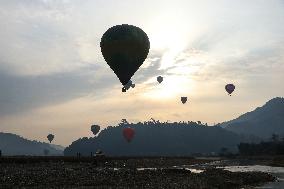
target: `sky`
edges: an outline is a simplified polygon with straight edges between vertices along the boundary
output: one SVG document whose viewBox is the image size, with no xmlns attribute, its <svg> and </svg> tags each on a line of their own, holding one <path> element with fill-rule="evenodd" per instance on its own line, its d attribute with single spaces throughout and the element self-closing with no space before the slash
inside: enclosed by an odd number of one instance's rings
<svg viewBox="0 0 284 189">
<path fill-rule="evenodd" d="M 253 110 L 272 98 L 284 96 L 284 0 L 173 0 L 169 1 L 161 0 L 83 0 L 0 0 L 0 132 L 11 132 L 33 140 L 47 141 L 46 135 L 52 132 L 55 136 L 54 143 L 68 146 L 73 141 L 84 136 L 91 137 L 90 126 L 98 123 L 102 128 L 119 123 L 122 118 L 133 122 L 146 121 L 152 118 L 164 121 L 201 121 L 210 125 L 233 119 L 246 112 Z M 100 41 L 103 34 L 108 28 L 122 24 L 131 24 L 139 27 L 147 33 L 151 46 L 147 59 L 131 79 L 137 86 L 126 93 L 121 92 L 121 84 L 116 76 L 104 60 L 100 50 Z M 228 83 L 235 83 L 236 89 L 231 97 L 227 95 L 224 86 Z M 180 96 L 188 96 L 188 101 L 184 106 L 180 101 Z M 155 78 L 160 75 L 164 77 L 164 81 L 159 85 Z"/>
</svg>

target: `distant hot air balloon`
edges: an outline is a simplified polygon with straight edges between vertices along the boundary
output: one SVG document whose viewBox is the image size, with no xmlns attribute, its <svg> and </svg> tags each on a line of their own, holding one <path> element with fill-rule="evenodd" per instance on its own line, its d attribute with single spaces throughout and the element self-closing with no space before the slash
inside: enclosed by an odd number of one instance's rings
<svg viewBox="0 0 284 189">
<path fill-rule="evenodd" d="M 98 125 L 92 125 L 91 128 L 92 133 L 95 135 L 100 131 L 100 126 Z"/>
<path fill-rule="evenodd" d="M 47 139 L 49 140 L 50 144 L 54 138 L 54 135 L 53 134 L 49 134 L 47 137 Z"/>
<path fill-rule="evenodd" d="M 232 84 L 228 84 L 225 86 L 225 89 L 228 93 L 231 97 L 231 93 L 235 90 L 235 86 Z"/>
<path fill-rule="evenodd" d="M 163 80 L 163 77 L 162 76 L 158 76 L 157 79 L 157 80 L 160 84 Z"/>
<path fill-rule="evenodd" d="M 132 128 L 131 128 L 127 127 L 129 128 L 124 128 L 123 131 L 123 135 L 125 139 L 129 142 L 131 142 L 131 141 L 135 134 L 135 130 Z"/>
<path fill-rule="evenodd" d="M 187 101 L 187 97 L 181 97 L 181 101 L 184 105 Z"/>
<path fill-rule="evenodd" d="M 131 25 L 124 24 L 120 25 L 117 25 L 110 28 L 104 33 L 101 39 L 100 45 L 102 54 L 105 60 L 110 67 L 118 77 L 123 86 L 127 84 L 130 79 L 143 63 L 147 57 L 150 48 L 150 44 L 149 39 L 147 35 L 143 30 L 138 27 Z"/>
</svg>

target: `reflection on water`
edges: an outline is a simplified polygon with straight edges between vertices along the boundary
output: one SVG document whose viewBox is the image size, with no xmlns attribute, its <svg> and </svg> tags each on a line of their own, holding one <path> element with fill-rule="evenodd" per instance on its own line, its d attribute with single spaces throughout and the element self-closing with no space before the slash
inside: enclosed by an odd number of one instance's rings
<svg viewBox="0 0 284 189">
<path fill-rule="evenodd" d="M 248 172 L 257 171 L 261 172 L 276 173 L 283 173 L 284 175 L 284 168 L 282 167 L 275 167 L 267 166 L 257 165 L 253 165 L 251 166 L 233 166 L 217 167 L 218 168 L 224 168 L 224 170 L 227 170 L 233 172 Z"/>
<path fill-rule="evenodd" d="M 197 169 L 189 168 L 178 166 L 174 166 L 171 168 L 178 169 L 182 169 L 190 171 L 192 173 L 200 173 L 204 171 L 205 170 Z M 137 168 L 137 171 L 150 170 L 157 170 L 157 168 Z M 160 169 L 164 169 L 166 168 L 162 168 Z"/>
<path fill-rule="evenodd" d="M 278 181 L 276 182 L 271 182 L 264 185 L 260 187 L 256 187 L 256 188 L 267 189 L 283 189 L 284 187 L 284 167 L 277 167 L 265 166 L 257 165 L 254 165 L 250 166 L 233 166 L 217 167 L 220 168 L 224 168 L 224 170 L 226 170 L 234 172 L 244 172 L 257 171 L 270 173 L 278 178 Z"/>
<path fill-rule="evenodd" d="M 256 188 L 261 189 L 284 189 L 284 167 L 276 167 L 257 165 L 252 165 L 248 166 L 218 166 L 215 168 L 220 168 L 233 172 L 250 172 L 254 171 L 261 172 L 265 172 L 270 173 L 278 178 L 278 182 L 274 182 L 268 183 L 260 187 L 256 187 Z M 191 173 L 202 173 L 207 166 L 205 165 L 193 168 L 195 166 L 191 165 L 183 165 L 179 166 L 174 166 L 170 169 L 183 169 L 191 171 Z M 153 168 L 137 168 L 137 171 L 150 170 L 156 170 L 159 168 L 155 168 L 151 167 Z M 121 169 L 122 168 L 113 168 L 113 170 L 117 171 Z M 163 169 L 167 169 L 165 168 L 160 168 Z"/>
<path fill-rule="evenodd" d="M 137 171 L 150 170 L 157 170 L 157 168 L 137 168 Z"/>
<path fill-rule="evenodd" d="M 195 169 L 191 168 L 193 169 L 189 168 L 184 168 L 187 170 L 189 170 L 193 173 L 200 173 L 204 171 L 204 170 L 199 169 Z"/>
<path fill-rule="evenodd" d="M 182 165 L 180 166 L 171 166 L 174 168 L 179 169 L 183 169 L 191 171 L 193 173 L 201 173 L 205 170 L 201 169 L 191 168 L 194 166 L 190 165 Z"/>
</svg>

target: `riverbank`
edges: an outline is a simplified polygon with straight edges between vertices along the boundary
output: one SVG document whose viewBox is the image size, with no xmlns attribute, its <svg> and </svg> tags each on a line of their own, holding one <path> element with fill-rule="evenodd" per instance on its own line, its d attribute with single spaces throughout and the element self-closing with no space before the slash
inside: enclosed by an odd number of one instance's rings
<svg viewBox="0 0 284 189">
<path fill-rule="evenodd" d="M 174 168 L 171 166 L 188 165 L 195 165 L 199 163 L 207 163 L 213 160 L 202 160 L 190 158 L 142 158 L 130 159 L 132 158 L 122 159 L 110 159 L 102 164 L 95 164 L 93 160 L 88 161 L 68 162 L 63 161 L 58 158 L 54 158 L 53 160 L 37 162 L 29 161 L 24 161 L 15 163 L 9 163 L 2 161 L 0 164 L 0 188 L 24 187 L 33 188 L 97 188 L 191 188 L 196 189 L 215 188 L 221 189 L 240 188 L 260 185 L 266 182 L 274 181 L 275 177 L 267 173 L 255 172 L 232 172 L 220 169 L 210 168 L 205 168 L 203 172 L 199 173 L 194 173 L 187 169 Z M 153 167 L 156 169 L 136 169 L 139 167 Z"/>
<path fill-rule="evenodd" d="M 276 155 L 274 156 L 240 156 L 239 159 L 245 159 L 253 161 L 255 164 L 264 165 L 280 167 L 284 167 L 284 156 L 282 155 Z"/>
</svg>

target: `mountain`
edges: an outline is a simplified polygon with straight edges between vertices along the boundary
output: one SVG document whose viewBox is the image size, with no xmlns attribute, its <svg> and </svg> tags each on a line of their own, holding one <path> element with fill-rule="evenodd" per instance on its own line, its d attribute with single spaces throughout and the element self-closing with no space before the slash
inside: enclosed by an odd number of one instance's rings
<svg viewBox="0 0 284 189">
<path fill-rule="evenodd" d="M 59 149 L 58 145 L 56 149 L 54 146 L 47 143 L 40 142 L 36 141 L 31 141 L 20 136 L 14 134 L 8 133 L 4 133 L 0 132 L 0 150 L 2 151 L 2 155 L 44 155 L 44 151 L 46 154 L 53 155 L 62 155 L 64 151 Z"/>
<path fill-rule="evenodd" d="M 253 111 L 246 113 L 235 119 L 227 122 L 222 123 L 218 125 L 230 131 L 241 134 L 251 134 L 259 137 L 266 138 L 270 138 L 272 134 L 275 134 L 283 136 L 284 134 L 284 98 L 277 97 L 270 100 L 263 106 L 257 108 Z"/>
<path fill-rule="evenodd" d="M 90 156 L 91 152 L 95 152 L 99 149 L 108 155 L 117 156 L 132 156 L 130 155 L 139 156 L 179 156 L 190 155 L 196 153 L 209 153 L 214 152 L 218 153 L 222 147 L 228 148 L 231 151 L 237 151 L 237 144 L 239 144 L 242 139 L 239 135 L 216 126 L 205 126 L 194 122 L 168 123 L 162 123 L 158 122 L 136 123 L 124 123 L 114 127 L 110 126 L 102 131 L 96 138 L 82 138 L 75 141 L 64 150 L 64 155 L 69 156 L 76 155 L 78 152 L 84 155 Z M 129 144 L 123 137 L 122 130 L 127 127 L 135 128 L 135 135 L 132 141 Z"/>
<path fill-rule="evenodd" d="M 49 144 L 51 147 L 55 149 L 63 152 L 65 148 L 64 146 L 53 144 Z"/>
</svg>

